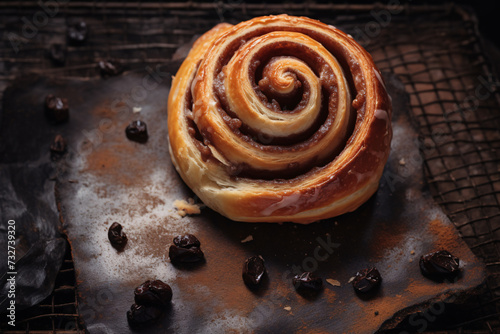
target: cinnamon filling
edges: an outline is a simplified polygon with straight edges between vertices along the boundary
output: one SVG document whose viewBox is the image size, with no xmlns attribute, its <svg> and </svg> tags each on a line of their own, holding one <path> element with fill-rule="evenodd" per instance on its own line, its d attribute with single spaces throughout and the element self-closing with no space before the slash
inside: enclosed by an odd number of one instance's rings
<svg viewBox="0 0 500 334">
<path fill-rule="evenodd" d="M 284 41 L 267 45 L 253 55 L 248 70 L 248 78 L 255 94 L 263 105 L 273 112 L 287 114 L 299 114 L 307 107 L 311 97 L 311 84 L 303 74 L 291 68 L 285 68 L 285 76 L 290 82 L 284 92 L 276 88 L 270 64 L 292 58 L 304 62 L 315 74 L 321 85 L 321 106 L 312 125 L 302 132 L 280 137 L 267 135 L 241 121 L 230 107 L 224 85 L 225 75 L 223 70 L 237 49 L 252 39 L 272 31 L 291 31 L 300 32 L 311 37 L 320 43 L 336 58 L 343 70 L 352 100 L 347 102 L 348 112 L 356 113 L 358 117 L 351 117 L 344 137 L 339 146 L 326 156 L 321 158 L 315 157 L 303 162 L 290 164 L 285 168 L 277 171 L 259 170 L 246 163 L 231 164 L 226 167 L 231 176 L 247 178 L 282 181 L 294 178 L 326 165 L 335 159 L 356 133 L 363 116 L 365 103 L 365 86 L 360 67 L 347 48 L 325 34 L 297 27 L 274 27 L 270 26 L 253 31 L 234 41 L 222 51 L 216 65 L 213 86 L 213 94 L 216 101 L 217 109 L 227 126 L 239 139 L 248 143 L 259 150 L 278 154 L 286 152 L 301 152 L 315 145 L 331 130 L 336 116 L 339 103 L 338 84 L 335 74 L 330 65 L 308 46 L 291 41 Z M 191 81 L 186 92 L 186 115 L 189 132 L 204 161 L 208 160 L 217 161 L 207 145 L 211 142 L 210 133 L 198 128 L 192 117 L 193 98 L 191 92 Z"/>
</svg>

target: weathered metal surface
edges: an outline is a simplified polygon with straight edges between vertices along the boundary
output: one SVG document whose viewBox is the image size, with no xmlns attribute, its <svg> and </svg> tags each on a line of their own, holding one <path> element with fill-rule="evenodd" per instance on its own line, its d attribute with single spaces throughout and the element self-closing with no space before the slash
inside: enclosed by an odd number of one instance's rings
<svg viewBox="0 0 500 334">
<path fill-rule="evenodd" d="M 381 328 L 393 328 L 402 318 L 438 302 L 457 302 L 456 296 L 470 291 L 484 280 L 484 268 L 459 237 L 449 221 L 429 195 L 424 183 L 417 137 L 408 119 L 405 94 L 390 76 L 387 81 L 394 105 L 394 134 L 393 147 L 379 191 L 366 203 L 353 213 L 308 225 L 280 224 L 252 224 L 232 222 L 207 209 L 197 216 L 180 217 L 172 204 L 177 199 L 186 199 L 193 196 L 178 177 L 169 159 L 166 120 L 166 101 L 168 94 L 168 73 L 175 73 L 175 64 L 157 69 L 157 73 L 129 73 L 120 77 L 89 81 L 40 79 L 32 83 L 36 90 L 18 90 L 13 108 L 37 108 L 44 94 L 52 93 L 67 96 L 70 104 L 70 122 L 58 128 L 71 145 L 70 153 L 59 163 L 58 194 L 65 226 L 72 245 L 78 283 L 79 307 L 83 320 L 91 333 L 133 333 L 127 324 L 126 313 L 133 302 L 133 289 L 147 279 L 160 279 L 172 286 L 174 296 L 171 308 L 159 323 L 141 332 L 193 333 L 225 332 L 288 333 L 293 332 L 372 333 Z M 462 273 L 455 283 L 437 283 L 421 276 L 418 266 L 419 255 L 444 247 L 462 260 Z M 187 268 L 174 267 L 168 259 L 168 248 L 174 236 L 183 233 L 193 233 L 200 239 L 207 262 Z M 353 274 L 369 265 L 375 265 L 384 277 L 380 291 L 370 298 L 360 298 L 348 283 Z M 325 291 L 313 297 L 302 296 L 295 291 L 291 281 L 294 271 L 311 270 L 325 279 L 338 280 L 340 287 L 325 282 Z M 266 260 L 268 279 L 260 290 L 250 291 L 242 281 L 241 270 L 245 258 L 258 253 Z M 124 132 L 127 124 L 136 118 L 147 122 L 150 137 L 146 145 L 128 141 Z M 107 229 L 115 221 L 121 223 L 130 239 L 123 252 L 117 252 L 107 240 Z M 241 242 L 250 235 L 254 240 Z"/>
</svg>

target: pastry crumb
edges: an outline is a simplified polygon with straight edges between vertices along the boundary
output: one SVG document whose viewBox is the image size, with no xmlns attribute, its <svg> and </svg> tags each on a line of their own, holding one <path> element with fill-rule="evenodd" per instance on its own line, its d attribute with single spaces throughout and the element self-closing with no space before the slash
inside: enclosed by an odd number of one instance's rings
<svg viewBox="0 0 500 334">
<path fill-rule="evenodd" d="M 173 204 L 178 209 L 177 213 L 182 217 L 186 216 L 187 215 L 200 214 L 201 212 L 201 205 L 194 203 L 194 199 L 190 198 L 189 197 L 188 201 L 182 200 L 175 200 Z"/>
<path fill-rule="evenodd" d="M 412 249 L 410 252 L 411 255 L 414 255 L 415 253 L 414 249 L 413 251 Z"/>
<path fill-rule="evenodd" d="M 328 278 L 327 280 L 326 278 L 326 282 L 333 286 L 337 286 L 340 287 L 341 285 L 341 283 L 337 280 Z"/>
<path fill-rule="evenodd" d="M 142 107 L 133 107 L 133 113 L 140 113 L 142 109 Z"/>
<path fill-rule="evenodd" d="M 283 309 L 287 311 L 291 311 L 291 307 L 289 306 L 285 306 Z"/>
<path fill-rule="evenodd" d="M 404 166 L 406 165 L 406 162 L 404 158 L 401 158 L 399 161 L 399 165 Z"/>
<path fill-rule="evenodd" d="M 250 235 L 248 236 L 242 240 L 241 239 L 241 243 L 244 243 L 249 242 L 253 240 L 254 240 L 252 235 Z"/>
</svg>

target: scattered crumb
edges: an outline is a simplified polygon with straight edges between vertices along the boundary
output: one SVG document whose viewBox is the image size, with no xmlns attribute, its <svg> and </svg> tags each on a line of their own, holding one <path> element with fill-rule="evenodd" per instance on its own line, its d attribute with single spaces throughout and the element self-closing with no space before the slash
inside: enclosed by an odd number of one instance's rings
<svg viewBox="0 0 500 334">
<path fill-rule="evenodd" d="M 241 239 L 241 243 L 244 243 L 249 242 L 253 240 L 253 236 L 251 235 L 248 236 L 242 240 Z"/>
<path fill-rule="evenodd" d="M 351 276 L 347 283 L 349 284 L 353 282 L 352 281 L 355 279 L 354 275 L 352 278 Z"/>
<path fill-rule="evenodd" d="M 326 278 L 326 282 L 333 286 L 337 286 L 340 287 L 341 285 L 341 283 L 337 280 L 328 278 L 327 280 Z"/>
<path fill-rule="evenodd" d="M 412 263 L 413 261 L 413 259 L 410 259 L 409 262 Z"/>
<path fill-rule="evenodd" d="M 283 309 L 287 311 L 291 311 L 291 307 L 289 306 L 285 306 Z"/>
<path fill-rule="evenodd" d="M 133 107 L 133 113 L 137 113 L 141 112 L 142 108 L 143 107 Z"/>
<path fill-rule="evenodd" d="M 399 165 L 404 166 L 406 165 L 405 159 L 403 158 L 402 157 L 399 161 Z"/>
<path fill-rule="evenodd" d="M 177 213 L 182 217 L 186 216 L 188 214 L 200 214 L 201 212 L 201 207 L 199 204 L 195 204 L 193 199 L 189 198 L 187 202 L 184 200 L 175 200 L 173 204 L 178 209 Z"/>
<path fill-rule="evenodd" d="M 413 250 L 411 250 L 410 254 L 413 255 L 415 254 L 415 251 Z"/>
</svg>

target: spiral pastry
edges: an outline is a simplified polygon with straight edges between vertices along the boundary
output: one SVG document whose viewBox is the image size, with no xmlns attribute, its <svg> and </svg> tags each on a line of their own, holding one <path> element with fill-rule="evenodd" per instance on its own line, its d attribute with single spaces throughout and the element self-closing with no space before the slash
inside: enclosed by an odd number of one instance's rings
<svg viewBox="0 0 500 334">
<path fill-rule="evenodd" d="M 353 211 L 366 201 L 376 190 L 389 154 L 391 138 L 391 103 L 380 74 L 371 57 L 352 37 L 333 27 L 308 18 L 281 15 L 256 18 L 236 25 L 220 24 L 198 39 L 173 80 L 168 102 L 168 121 L 170 152 L 175 167 L 185 182 L 207 206 L 233 220 L 252 222 L 287 222 L 308 223 Z"/>
</svg>

